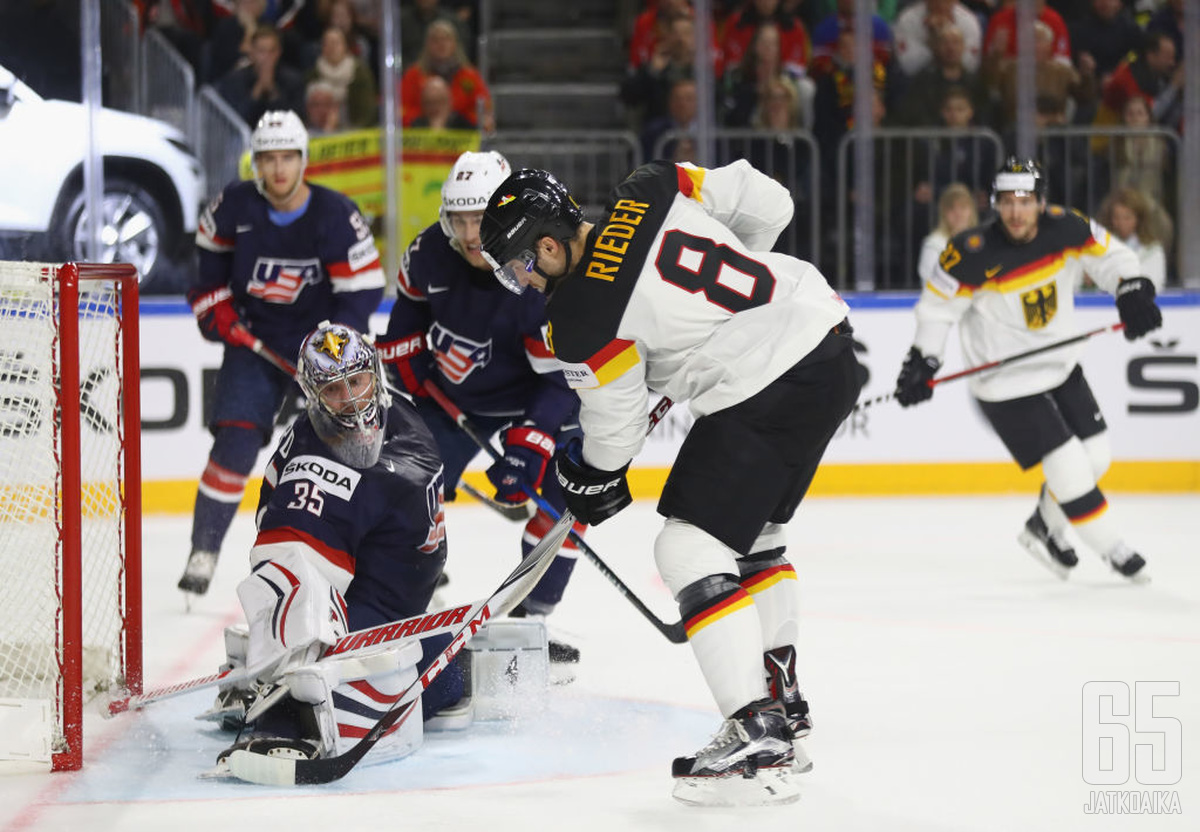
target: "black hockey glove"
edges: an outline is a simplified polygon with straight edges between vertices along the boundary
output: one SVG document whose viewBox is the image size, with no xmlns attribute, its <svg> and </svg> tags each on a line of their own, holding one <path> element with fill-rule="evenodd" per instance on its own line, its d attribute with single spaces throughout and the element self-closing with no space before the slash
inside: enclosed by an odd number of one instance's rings
<svg viewBox="0 0 1200 832">
<path fill-rule="evenodd" d="M 1154 285 L 1148 278 L 1140 276 L 1121 280 L 1117 288 L 1115 297 L 1120 319 L 1124 326 L 1124 337 L 1130 341 L 1135 340 L 1160 327 L 1162 323 L 1161 312 L 1155 301 L 1156 293 Z"/>
<path fill-rule="evenodd" d="M 582 444 L 580 439 L 574 438 L 555 456 L 555 471 L 557 480 L 562 489 L 566 506 L 578 520 L 589 525 L 596 525 L 611 517 L 629 505 L 632 501 L 626 478 L 628 463 L 617 471 L 606 471 L 591 467 L 582 460 Z"/>
<path fill-rule="evenodd" d="M 924 357 L 914 345 L 910 350 L 898 377 L 895 398 L 904 408 L 930 399 L 933 394 L 933 389 L 929 382 L 933 379 L 941 365 L 936 357 Z"/>
</svg>

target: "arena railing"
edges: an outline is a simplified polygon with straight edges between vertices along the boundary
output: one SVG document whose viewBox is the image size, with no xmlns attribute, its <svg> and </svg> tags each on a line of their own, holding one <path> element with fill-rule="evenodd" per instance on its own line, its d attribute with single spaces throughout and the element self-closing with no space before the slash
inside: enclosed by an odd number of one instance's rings
<svg viewBox="0 0 1200 832">
<path fill-rule="evenodd" d="M 141 95 L 139 17 L 135 6 L 127 0 L 101 0 L 100 11 L 100 33 L 103 64 L 105 106 L 133 113 L 143 113 Z"/>
<path fill-rule="evenodd" d="M 1004 143 L 994 131 L 984 128 L 877 128 L 872 131 L 874 156 L 873 226 L 865 236 L 872 244 L 874 267 L 869 274 L 855 274 L 853 250 L 855 216 L 851 195 L 856 186 L 851 165 L 857 133 L 849 130 L 838 142 L 834 169 L 823 169 L 833 196 L 824 207 L 823 218 L 834 230 L 822 237 L 835 268 L 825 270 L 840 291 L 868 287 L 879 289 L 914 289 L 920 287 L 916 269 L 922 240 L 937 224 L 937 200 L 946 186 L 960 180 L 978 196 L 981 216 L 996 169 L 1004 158 Z"/>
<path fill-rule="evenodd" d="M 141 70 L 143 114 L 167 122 L 178 128 L 191 138 L 199 135 L 199 129 L 196 113 L 195 76 L 193 68 L 171 43 L 157 29 L 149 29 L 143 38 Z"/>
<path fill-rule="evenodd" d="M 794 220 L 783 233 L 777 245 L 778 249 L 819 265 L 822 252 L 819 244 L 821 191 L 819 148 L 812 134 L 804 130 L 770 131 L 754 128 L 718 128 L 711 131 L 715 159 L 707 164 L 716 165 L 727 164 L 739 158 L 746 158 L 757 168 L 788 187 L 792 194 L 796 210 Z M 655 158 L 700 162 L 688 131 L 671 130 L 656 141 L 652 152 Z"/>
<path fill-rule="evenodd" d="M 202 128 L 197 131 L 198 146 L 197 150 L 206 176 L 207 198 L 215 197 L 229 183 L 239 178 L 238 167 L 242 155 L 250 146 L 250 130 L 241 117 L 209 84 L 200 88 L 197 100 L 197 119 Z"/>
<path fill-rule="evenodd" d="M 550 170 L 568 187 L 590 220 L 598 218 L 610 190 L 642 162 L 640 146 L 633 132 L 616 130 L 578 131 L 561 131 L 547 130 L 515 131 L 501 130 L 482 138 L 482 149 L 500 151 L 515 169 L 533 167 Z"/>
</svg>

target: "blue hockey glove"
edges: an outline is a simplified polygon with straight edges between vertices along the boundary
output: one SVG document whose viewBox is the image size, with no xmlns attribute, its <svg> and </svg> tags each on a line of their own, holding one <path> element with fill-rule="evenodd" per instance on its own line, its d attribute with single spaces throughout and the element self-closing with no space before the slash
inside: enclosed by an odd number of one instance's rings
<svg viewBox="0 0 1200 832">
<path fill-rule="evenodd" d="M 486 474 L 497 490 L 497 496 L 506 502 L 521 503 L 530 498 L 525 488 L 540 489 L 548 462 L 554 453 L 555 445 L 553 437 L 530 424 L 507 429 L 503 434 L 504 457 L 489 468 Z"/>
</svg>

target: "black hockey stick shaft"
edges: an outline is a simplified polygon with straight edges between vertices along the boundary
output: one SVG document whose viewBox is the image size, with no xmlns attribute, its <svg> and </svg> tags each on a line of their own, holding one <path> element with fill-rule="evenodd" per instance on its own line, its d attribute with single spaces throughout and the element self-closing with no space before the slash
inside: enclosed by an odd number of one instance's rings
<svg viewBox="0 0 1200 832">
<path fill-rule="evenodd" d="M 1043 353 L 1074 344 L 1100 334 L 1118 331 L 1124 328 L 1124 323 L 1115 323 L 1091 330 L 1062 340 L 964 370 L 932 379 L 926 383 L 932 388 L 940 384 L 966 377 Z M 895 390 L 855 404 L 854 410 L 864 410 L 891 400 L 895 397 Z"/>
<path fill-rule="evenodd" d="M 1055 342 L 951 374 L 932 379 L 928 383 L 931 388 L 939 384 L 969 376 L 1043 353 L 1074 344 L 1103 333 L 1119 331 L 1124 328 L 1124 323 L 1115 323 L 1101 327 Z"/>
<path fill-rule="evenodd" d="M 294 378 L 297 371 L 295 365 L 269 348 L 243 324 L 234 324 L 232 333 L 239 343 L 252 351 L 286 374 Z"/>
<path fill-rule="evenodd" d="M 657 629 L 672 643 L 683 643 L 688 640 L 682 621 L 669 624 L 660 619 L 604 561 L 584 539 L 581 535 L 572 530 L 570 536 L 577 546 L 607 580 Z M 504 457 L 473 426 L 463 411 L 432 381 L 426 381 L 425 386 L 430 395 L 479 447 L 499 462 Z M 553 519 L 558 519 L 558 512 L 533 487 L 527 487 L 526 491 L 537 506 Z M 671 400 L 664 397 L 651 412 L 647 432 L 659 423 L 671 405 Z"/>
<path fill-rule="evenodd" d="M 284 759 L 242 750 L 234 751 L 229 758 L 230 772 L 240 779 L 265 785 L 313 785 L 333 782 L 347 775 L 390 729 L 403 723 L 420 707 L 420 696 L 450 663 L 482 625 L 491 618 L 508 612 L 520 602 L 537 583 L 548 568 L 573 525 L 574 517 L 567 510 L 554 526 L 491 595 L 477 613 L 464 622 L 453 635 L 449 644 L 405 691 L 360 741 L 343 754 L 309 760 Z"/>
</svg>

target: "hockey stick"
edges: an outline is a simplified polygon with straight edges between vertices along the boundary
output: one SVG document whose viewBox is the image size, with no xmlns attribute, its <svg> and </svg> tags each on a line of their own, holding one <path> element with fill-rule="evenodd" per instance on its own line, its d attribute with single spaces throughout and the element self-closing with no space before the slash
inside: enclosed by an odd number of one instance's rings
<svg viewBox="0 0 1200 832">
<path fill-rule="evenodd" d="M 1091 330 L 1062 340 L 964 370 L 932 379 L 927 382 L 929 387 L 933 388 L 940 384 L 966 377 L 1049 351 L 1074 344 L 1100 334 L 1119 331 L 1124 328 L 1124 323 L 1115 323 Z M 895 396 L 895 390 L 855 404 L 854 410 L 862 410 L 892 400 Z"/>
<path fill-rule="evenodd" d="M 489 496 L 473 486 L 465 480 L 461 480 L 458 487 L 462 489 L 473 498 L 483 503 L 506 519 L 516 522 L 527 522 L 535 512 L 528 501 L 519 504 L 501 502 Z"/>
<path fill-rule="evenodd" d="M 1049 351 L 1080 342 L 1099 334 L 1118 331 L 1124 328 L 1124 323 L 1115 323 L 1091 330 L 1072 337 L 1026 351 L 951 374 L 932 379 L 927 384 L 932 388 L 939 384 L 976 374 L 987 370 L 1006 365 L 1013 362 Z"/>
<path fill-rule="evenodd" d="M 400 696 L 384 715 L 357 744 L 343 754 L 310 760 L 287 759 L 259 754 L 240 749 L 232 753 L 228 760 L 230 773 L 242 780 L 265 785 L 287 786 L 329 783 L 343 778 L 393 726 L 401 724 L 418 708 L 420 695 L 450 663 L 471 637 L 488 619 L 508 612 L 520 602 L 537 583 L 549 567 L 575 521 L 568 510 L 476 612 L 460 624 L 447 647 Z"/>
<path fill-rule="evenodd" d="M 672 643 L 683 643 L 688 640 L 682 620 L 671 624 L 662 621 L 646 605 L 607 565 L 582 537 L 572 529 L 570 536 L 578 547 L 604 577 L 657 629 Z M 431 396 L 477 445 L 495 460 L 500 461 L 503 457 L 471 424 L 464 413 L 432 382 L 426 381 L 425 386 Z M 526 490 L 537 507 L 553 519 L 558 519 L 558 512 L 535 489 L 530 487 Z M 647 433 L 661 420 L 671 405 L 671 400 L 664 397 L 651 412 Z"/>
<path fill-rule="evenodd" d="M 289 376 L 295 377 L 297 371 L 295 366 L 277 353 L 264 345 L 262 341 L 254 335 L 245 325 L 238 323 L 232 328 L 231 333 L 240 345 L 249 349 Z"/>
<path fill-rule="evenodd" d="M 350 656 L 374 650 L 381 646 L 415 637 L 423 638 L 453 632 L 463 621 L 475 618 L 486 603 L 486 598 L 472 603 L 429 612 L 349 633 L 325 651 L 321 658 Z M 221 685 L 237 686 L 252 681 L 245 668 L 232 668 L 218 673 L 149 690 L 139 695 L 122 696 L 110 700 L 101 708 L 102 716 L 108 717 L 201 689 Z"/>
</svg>

